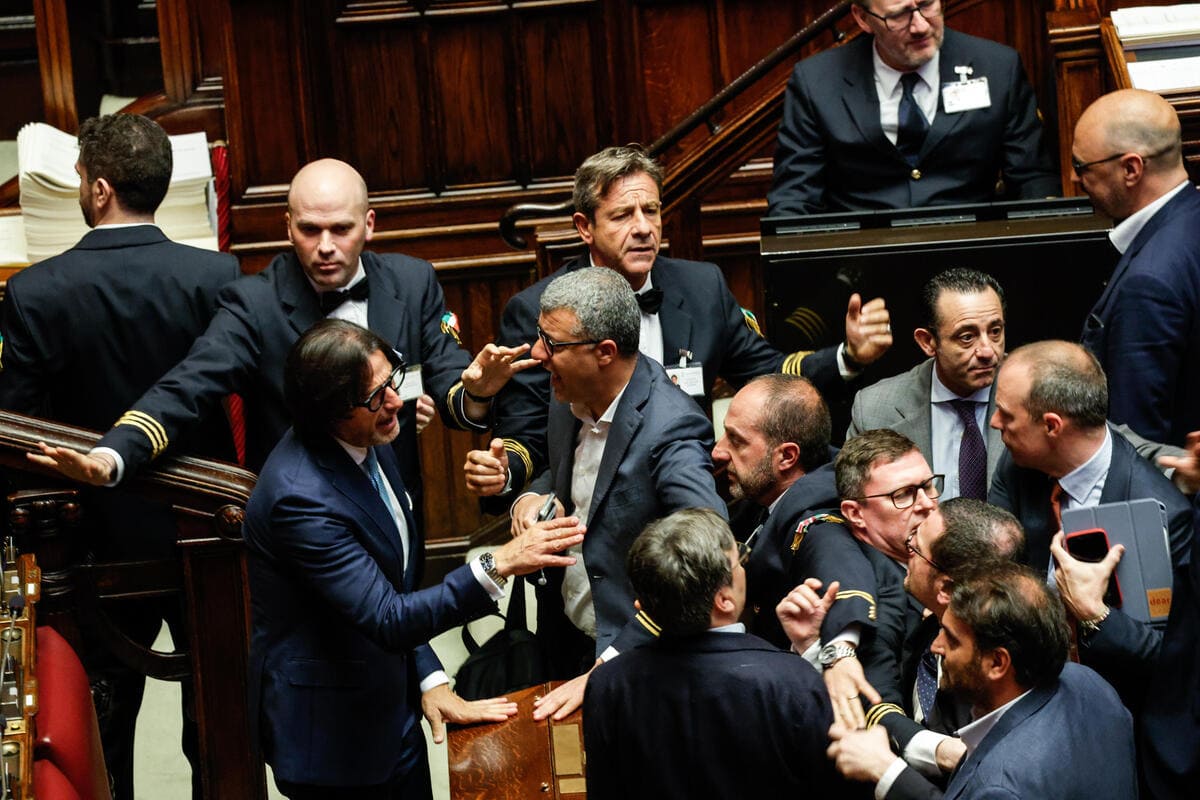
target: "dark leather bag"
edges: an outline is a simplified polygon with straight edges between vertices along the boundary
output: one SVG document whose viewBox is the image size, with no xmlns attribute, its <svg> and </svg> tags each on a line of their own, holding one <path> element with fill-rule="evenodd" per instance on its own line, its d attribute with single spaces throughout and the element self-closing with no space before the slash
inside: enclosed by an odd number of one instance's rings
<svg viewBox="0 0 1200 800">
<path fill-rule="evenodd" d="M 462 639 L 469 655 L 456 674 L 455 693 L 468 700 L 490 698 L 543 683 L 549 678 L 543 645 L 527 628 L 525 579 L 517 577 L 512 580 L 509 606 L 506 615 L 501 615 L 505 620 L 505 626 L 480 646 L 464 624 L 462 631 Z"/>
</svg>

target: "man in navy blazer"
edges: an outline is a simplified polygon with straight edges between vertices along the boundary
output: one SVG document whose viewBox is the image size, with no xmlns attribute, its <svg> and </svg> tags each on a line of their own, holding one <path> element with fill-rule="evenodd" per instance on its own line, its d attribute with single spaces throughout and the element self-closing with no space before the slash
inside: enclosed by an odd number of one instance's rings
<svg viewBox="0 0 1200 800">
<path fill-rule="evenodd" d="M 538 701 L 536 719 L 557 711 L 560 719 L 581 703 L 589 668 L 657 637 L 658 625 L 634 607 L 634 593 L 625 569 L 629 546 L 647 523 L 682 508 L 711 508 L 725 516 L 725 504 L 717 494 L 711 468 L 712 426 L 695 402 L 668 378 L 661 366 L 638 353 L 639 314 L 633 291 L 624 277 L 612 270 L 593 267 L 572 271 L 552 281 L 540 298 L 539 337 L 532 353 L 549 374 L 555 397 L 550 407 L 547 434 L 549 466 L 512 507 L 514 533 L 526 529 L 552 495 L 566 512 L 576 514 L 588 528 L 579 564 L 566 570 L 546 570 L 547 585 L 538 587 L 538 634 L 546 643 L 555 676 L 573 679 Z"/>
<path fill-rule="evenodd" d="M 634 543 L 629 554 L 629 572 L 640 606 L 662 625 L 661 638 L 595 670 L 587 689 L 583 718 L 587 765 L 587 793 L 592 800 L 620 800 L 624 798 L 780 798 L 844 796 L 844 789 L 824 754 L 833 713 L 827 692 L 817 672 L 794 653 L 783 651 L 746 632 L 739 620 L 746 601 L 746 578 L 736 544 L 726 522 L 712 511 L 688 508 L 650 524 Z"/>
<path fill-rule="evenodd" d="M 540 297 L 553 278 L 590 265 L 610 268 L 624 276 L 637 294 L 641 315 L 639 350 L 662 366 L 691 394 L 706 403 L 718 376 L 738 388 L 757 375 L 775 372 L 805 375 L 830 399 L 842 395 L 863 367 L 881 357 L 892 344 L 888 312 L 881 297 L 864 304 L 857 294 L 850 299 L 844 344 L 814 352 L 781 353 L 764 339 L 753 315 L 741 307 L 728 288 L 720 268 L 710 263 L 673 259 L 660 255 L 662 168 L 641 149 L 631 146 L 607 148 L 585 160 L 575 175 L 574 222 L 589 251 L 513 297 L 505 307 L 497 342 L 515 348 L 535 341 Z M 471 451 L 464 467 L 468 488 L 482 496 L 514 496 L 546 467 L 546 420 L 551 391 L 546 374 L 538 369 L 517 375 L 496 398 L 495 438 L 487 451 Z M 485 506 L 500 511 L 510 503 L 485 500 Z"/>
<path fill-rule="evenodd" d="M 774 182 L 767 199 L 771 216 L 996 201 L 996 181 L 1002 174 L 1007 197 L 1036 198 L 1060 194 L 1060 185 L 1043 144 L 1036 100 L 1014 49 L 944 28 L 943 0 L 859 0 L 850 9 L 863 34 L 843 47 L 832 48 L 798 63 L 789 82 L 774 161 Z M 978 82 L 966 88 L 954 86 L 965 79 Z"/>
<path fill-rule="evenodd" d="M 241 275 L 235 257 L 171 242 L 154 223 L 155 213 L 168 189 L 173 161 L 169 136 L 154 122 L 140 115 L 120 114 L 86 120 L 79 131 L 80 206 L 91 230 L 70 250 L 20 271 L 9 280 L 0 316 L 0 408 L 96 430 L 106 430 L 134 400 L 185 354 L 212 318 L 219 289 Z M 168 558 L 175 553 L 176 529 L 170 508 L 120 492 L 91 492 L 85 497 L 88 545 L 99 562 Z M 86 629 L 87 647 L 80 654 L 92 680 L 105 756 L 117 800 L 132 799 L 134 730 L 145 679 L 109 654 L 106 641 L 93 642 Z M 176 602 L 124 602 L 116 612 L 119 629 L 136 642 L 149 648 L 166 616 L 177 644 L 187 641 Z M 232 459 L 233 443 L 222 409 L 214 406 L 189 435 L 176 442 L 172 453 Z M 184 752 L 193 763 L 198 758 L 189 682 L 184 689 Z M 199 770 L 194 771 L 193 787 L 199 797 Z"/>
<path fill-rule="evenodd" d="M 250 717 L 281 792 L 291 798 L 429 798 L 431 794 L 426 748 L 417 710 L 423 707 L 440 742 L 443 722 L 499 721 L 516 712 L 515 705 L 496 698 L 467 703 L 452 693 L 428 640 L 438 633 L 493 610 L 508 576 L 573 561 L 554 553 L 582 542 L 582 529 L 572 517 L 540 524 L 521 537 L 451 572 L 441 584 L 420 590 L 424 543 L 390 443 L 399 432 L 400 390 L 407 365 L 387 343 L 366 329 L 342 320 L 323 320 L 306 332 L 288 354 L 284 371 L 284 397 L 294 424 L 270 455 L 248 504 L 244 529 L 252 611 L 252 630 L 249 675 Z"/>
<path fill-rule="evenodd" d="M 1109 235 L 1115 248 L 1122 254 L 1104 291 L 1085 322 L 1081 341 L 1096 355 L 1109 377 L 1110 418 L 1155 441 L 1183 445 L 1186 434 L 1200 427 L 1200 327 L 1195 323 L 1200 316 L 1200 194 L 1189 180 L 1182 157 L 1180 120 L 1172 106 L 1158 94 L 1137 90 L 1123 90 L 1103 96 L 1085 110 L 1076 125 L 1072 151 L 1075 179 L 1101 211 L 1118 222 Z"/>
<path fill-rule="evenodd" d="M 829 750 L 843 776 L 875 783 L 877 798 L 945 798 L 949 800 L 991 797 L 1060 798 L 1067 800 L 1124 800 L 1137 797 L 1132 719 L 1111 687 L 1088 668 L 1067 662 L 1068 631 L 1061 601 L 1038 574 L 1020 565 L 1001 562 L 979 575 L 956 582 L 933 649 L 942 657 L 943 686 L 973 706 L 973 721 L 958 731 L 968 750 L 943 793 L 890 752 L 885 731 L 879 727 L 861 731 L 833 731 L 836 740 Z"/>
<path fill-rule="evenodd" d="M 1145 498 L 1156 498 L 1166 509 L 1172 563 L 1177 567 L 1188 564 L 1192 537 L 1192 509 L 1180 492 L 1105 421 L 1108 385 L 1096 359 L 1079 344 L 1046 340 L 1014 350 L 999 372 L 992 425 L 998 428 L 1007 448 L 992 486 L 990 501 L 1013 512 L 1023 524 L 1027 540 L 1026 562 L 1037 571 L 1051 567 L 1051 539 L 1062 527 L 1051 497 L 1058 496 L 1058 514 L 1067 509 Z M 1121 610 L 1074 603 L 1073 580 L 1061 570 L 1067 553 L 1056 551 L 1057 578 L 1064 581 L 1064 597 L 1080 623 L 1079 657 L 1111 681 L 1129 707 L 1138 709 L 1146 682 L 1139 675 L 1156 655 L 1150 626 L 1125 616 Z M 1134 658 L 1128 658 L 1130 636 L 1142 641 Z"/>
</svg>

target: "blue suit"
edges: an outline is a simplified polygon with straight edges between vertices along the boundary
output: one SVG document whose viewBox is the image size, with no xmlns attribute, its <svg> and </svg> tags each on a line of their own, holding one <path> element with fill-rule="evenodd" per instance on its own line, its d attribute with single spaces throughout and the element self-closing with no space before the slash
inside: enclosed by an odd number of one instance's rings
<svg viewBox="0 0 1200 800">
<path fill-rule="evenodd" d="M 1190 184 L 1173 197 L 1146 223 L 1118 262 L 1106 288 L 1085 323 L 1081 342 L 1096 355 L 1107 373 L 1110 399 L 1109 419 L 1127 425 L 1150 440 L 1182 445 L 1187 433 L 1200 428 L 1200 322 L 1200 195 Z"/>
<path fill-rule="evenodd" d="M 265 756 L 278 778 L 292 783 L 337 786 L 378 785 L 397 778 L 423 757 L 424 740 L 402 747 L 419 721 L 419 680 L 441 666 L 427 643 L 432 636 L 496 608 L 467 564 L 451 572 L 442 583 L 419 591 L 424 543 L 408 506 L 404 510 L 410 542 L 408 564 L 402 563 L 400 539 L 393 516 L 366 474 L 331 436 L 306 443 L 289 430 L 269 457 L 247 506 L 244 529 L 252 613 L 251 649 L 248 682 L 250 719 L 257 723 Z M 403 506 L 407 495 L 391 448 L 376 447 L 382 471 Z"/>
<path fill-rule="evenodd" d="M 749 327 L 744 314 L 726 284 L 720 269 L 714 264 L 673 259 L 658 255 L 651 271 L 652 286 L 663 290 L 663 302 L 659 315 L 663 336 L 663 353 L 669 364 L 678 360 L 680 350 L 687 350 L 702 366 L 706 397 L 719 375 L 737 389 L 757 375 L 783 371 L 802 374 L 814 382 L 827 398 L 845 383 L 839 374 L 834 347 L 808 354 L 799 353 L 785 356 Z M 530 369 L 515 375 L 496 398 L 494 435 L 506 440 L 512 487 L 518 491 L 545 468 L 547 410 L 550 400 L 550 381 L 546 370 Z M 519 292 L 505 305 L 497 343 L 506 347 L 535 342 L 540 298 L 550 280 L 566 272 L 590 265 L 586 255 L 564 265 L 552 275 Z"/>
<path fill-rule="evenodd" d="M 905 768 L 888 793 L 888 799 L 920 797 L 969 800 L 1054 798 L 1058 800 L 1135 800 L 1137 791 L 1132 720 L 1110 686 L 1091 670 L 1068 662 L 1057 679 L 1047 686 L 1035 688 L 1010 708 L 957 769 L 943 794 L 912 768 Z"/>
<path fill-rule="evenodd" d="M 712 426 L 693 400 L 669 380 L 661 366 L 639 354 L 634 372 L 617 406 L 594 485 L 582 550 L 592 591 L 597 627 L 595 657 L 611 645 L 624 652 L 655 637 L 657 629 L 642 613 L 635 614 L 633 590 L 625 568 L 629 549 L 647 523 L 684 508 L 710 508 L 725 516 L 725 505 L 717 493 L 711 471 Z M 571 488 L 577 434 L 581 424 L 568 405 L 555 399 L 550 406 L 547 436 L 550 466 L 529 488 L 542 494 L 553 491 L 571 514 Z M 564 616 L 561 589 L 563 569 L 546 569 L 547 586 L 538 588 L 538 634 L 548 638 L 553 651 L 555 639 L 568 635 L 575 626 Z"/>
<path fill-rule="evenodd" d="M 941 85 L 958 80 L 954 66 L 972 66 L 972 78 L 988 77 L 991 106 L 949 115 L 940 105 L 920 151 L 915 171 L 883 133 L 872 58 L 873 36 L 860 36 L 843 47 L 831 48 L 798 63 L 789 80 L 774 162 L 774 182 L 767 199 L 771 216 L 987 202 L 998 199 L 995 193 L 996 178 L 1003 172 L 1009 195 L 1028 199 L 1060 194 L 1061 186 L 1043 144 L 1036 102 L 1016 52 L 1007 46 L 947 29 L 940 52 L 939 68 Z"/>
</svg>

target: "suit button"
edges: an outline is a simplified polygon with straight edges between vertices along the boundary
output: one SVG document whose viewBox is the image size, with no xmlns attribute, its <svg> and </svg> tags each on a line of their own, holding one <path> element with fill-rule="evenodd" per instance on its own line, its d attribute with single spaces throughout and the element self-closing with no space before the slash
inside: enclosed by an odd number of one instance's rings
<svg viewBox="0 0 1200 800">
<path fill-rule="evenodd" d="M 915 168 L 910 172 L 910 177 L 914 180 L 920 180 L 922 176 L 921 170 Z"/>
</svg>

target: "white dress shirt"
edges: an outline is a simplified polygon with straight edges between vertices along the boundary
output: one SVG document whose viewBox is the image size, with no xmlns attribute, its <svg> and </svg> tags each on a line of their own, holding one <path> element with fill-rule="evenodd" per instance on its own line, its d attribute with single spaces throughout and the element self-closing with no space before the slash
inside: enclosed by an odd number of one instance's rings
<svg viewBox="0 0 1200 800">
<path fill-rule="evenodd" d="M 1190 184 L 1190 179 L 1185 180 L 1151 203 L 1120 222 L 1114 229 L 1108 233 L 1113 246 L 1123 255 L 1145 225 L 1168 201 Z"/>
<path fill-rule="evenodd" d="M 872 48 L 876 89 L 880 107 L 880 121 L 884 134 L 893 145 L 898 141 L 899 105 L 904 92 L 900 80 L 904 73 L 894 69 L 882 61 L 877 50 Z M 928 123 L 932 125 L 938 109 L 938 94 L 940 87 L 940 75 L 939 71 L 940 51 L 915 71 L 920 78 L 913 88 L 913 97 Z"/>
</svg>

